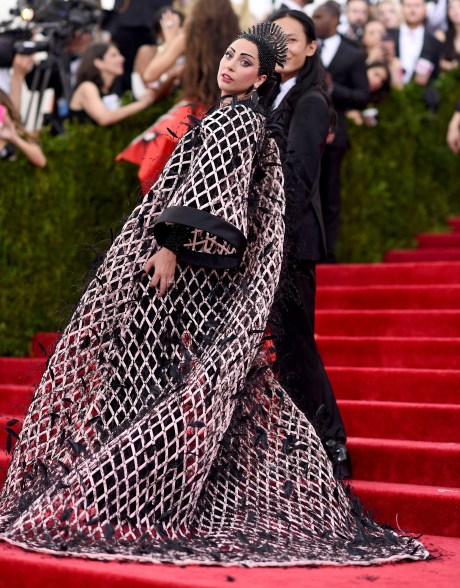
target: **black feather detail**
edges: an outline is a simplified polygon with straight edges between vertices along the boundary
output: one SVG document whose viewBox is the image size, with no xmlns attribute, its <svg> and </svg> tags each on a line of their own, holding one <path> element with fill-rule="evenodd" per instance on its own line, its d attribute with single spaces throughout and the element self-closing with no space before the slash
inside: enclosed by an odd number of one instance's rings
<svg viewBox="0 0 460 588">
<path fill-rule="evenodd" d="M 202 125 L 202 121 L 193 115 L 192 114 L 188 114 L 187 117 L 194 125 L 195 126 L 200 126 Z"/>
<path fill-rule="evenodd" d="M 11 454 L 12 453 L 13 439 L 11 435 L 9 434 L 7 435 L 6 446 L 6 450 L 7 454 Z"/>
<path fill-rule="evenodd" d="M 103 531 L 105 539 L 107 540 L 111 540 L 113 538 L 115 534 L 115 530 L 113 526 L 109 523 L 107 523 L 104 527 Z"/>
<path fill-rule="evenodd" d="M 83 451 L 83 445 L 75 441 L 71 438 L 68 438 L 67 441 L 69 444 L 72 450 L 77 458 Z"/>
<path fill-rule="evenodd" d="M 68 475 L 70 473 L 70 469 L 63 461 L 59 460 L 56 461 L 63 470 L 65 474 L 66 475 Z"/>
<path fill-rule="evenodd" d="M 36 341 L 44 357 L 48 356 L 47 355 L 47 352 L 44 346 L 38 340 Z"/>
<path fill-rule="evenodd" d="M 50 428 L 52 429 L 54 426 L 56 421 L 59 417 L 59 413 L 55 411 L 52 411 L 50 414 Z"/>
<path fill-rule="evenodd" d="M 158 517 L 158 522 L 163 522 L 161 521 L 165 520 L 170 517 L 173 512 L 173 510 L 171 509 L 167 511 L 166 511 Z"/>
<path fill-rule="evenodd" d="M 85 424 L 85 426 L 90 426 L 101 421 L 102 419 L 103 418 L 99 415 L 88 420 Z"/>
<path fill-rule="evenodd" d="M 36 462 L 38 468 L 42 474 L 45 479 L 46 481 L 48 477 L 48 469 L 44 463 L 39 459 L 37 459 Z"/>
<path fill-rule="evenodd" d="M 9 427 L 6 427 L 5 430 L 7 433 L 16 439 L 20 438 L 19 437 L 18 433 L 14 431 L 14 430 Z"/>
<path fill-rule="evenodd" d="M 169 132 L 172 137 L 178 140 L 179 138 L 177 134 L 168 127 L 167 126 L 167 131 Z"/>
<path fill-rule="evenodd" d="M 59 521 L 61 522 L 65 522 L 69 520 L 73 512 L 73 509 L 70 507 L 66 507 L 60 517 Z"/>
<path fill-rule="evenodd" d="M 236 536 L 241 542 L 245 544 L 249 544 L 249 541 L 245 534 L 240 530 L 237 530 L 236 532 Z"/>
<path fill-rule="evenodd" d="M 222 346 L 229 343 L 233 341 L 238 337 L 234 334 L 224 338 L 225 339 L 220 340 L 218 344 L 220 346 Z"/>
<path fill-rule="evenodd" d="M 287 480 L 286 480 L 283 487 L 283 491 L 287 499 L 288 497 L 288 500 L 291 496 L 293 491 L 293 485 L 291 481 Z"/>
<path fill-rule="evenodd" d="M 9 427 L 11 427 L 19 423 L 19 420 L 14 418 L 9 420 L 8 420 L 6 424 Z"/>
</svg>

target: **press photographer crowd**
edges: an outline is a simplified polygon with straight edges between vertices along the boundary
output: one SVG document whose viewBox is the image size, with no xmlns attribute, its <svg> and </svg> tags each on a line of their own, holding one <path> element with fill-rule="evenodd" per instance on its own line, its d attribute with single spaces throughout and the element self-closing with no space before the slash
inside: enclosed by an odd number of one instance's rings
<svg viewBox="0 0 460 588">
<path fill-rule="evenodd" d="M 316 32 L 315 51 L 319 52 L 325 72 L 325 85 L 337 115 L 337 127 L 323 154 L 320 191 L 327 194 L 330 217 L 328 236 L 331 259 L 336 238 L 340 200 L 340 175 L 343 158 L 350 145 L 347 128 L 351 124 L 372 126 L 378 134 L 379 105 L 389 93 L 401 91 L 408 83 L 424 87 L 423 98 L 428 110 L 436 111 L 440 100 L 435 81 L 441 73 L 458 69 L 460 64 L 460 0 L 439 0 L 427 3 L 423 0 L 343 0 L 339 3 L 333 0 L 272 0 L 6 0 L 0 9 L 0 91 L 0 158 L 8 162 L 24 156 L 35 166 L 46 167 L 46 156 L 40 146 L 40 132 L 65 133 L 66 120 L 75 124 L 114 125 L 170 95 L 177 96 L 177 103 L 121 153 L 112 156 L 139 164 L 139 180 L 148 188 L 172 151 L 176 137 L 171 138 L 170 129 L 179 137 L 187 128 L 176 124 L 188 115 L 201 116 L 218 100 L 217 71 L 220 60 L 230 42 L 240 30 L 283 9 L 302 11 L 312 18 Z M 446 130 L 446 147 L 456 153 L 460 152 L 460 101 Z M 280 85 L 280 97 L 285 96 L 293 84 Z M 295 42 L 290 51 L 295 56 Z"/>
</svg>

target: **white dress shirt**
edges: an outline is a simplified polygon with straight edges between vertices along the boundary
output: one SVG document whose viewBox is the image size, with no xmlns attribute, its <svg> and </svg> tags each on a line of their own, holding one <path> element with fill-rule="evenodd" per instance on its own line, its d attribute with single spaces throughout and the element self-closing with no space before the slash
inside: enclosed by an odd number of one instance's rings
<svg viewBox="0 0 460 588">
<path fill-rule="evenodd" d="M 321 56 L 321 60 L 325 68 L 328 68 L 331 62 L 336 54 L 338 49 L 341 42 L 341 38 L 339 34 L 336 34 L 328 38 L 321 40 L 321 48 L 320 52 Z"/>
<path fill-rule="evenodd" d="M 285 82 L 280 84 L 280 87 L 278 95 L 277 95 L 273 104 L 273 110 L 275 110 L 289 91 L 295 84 L 297 79 L 298 78 L 295 77 L 291 78 Z"/>
<path fill-rule="evenodd" d="M 409 29 L 406 24 L 402 23 L 400 27 L 399 38 L 399 51 L 401 66 L 404 70 L 403 79 L 403 83 L 406 84 L 410 81 L 413 75 L 422 50 L 425 30 L 424 26 L 422 25 L 414 29 Z"/>
</svg>

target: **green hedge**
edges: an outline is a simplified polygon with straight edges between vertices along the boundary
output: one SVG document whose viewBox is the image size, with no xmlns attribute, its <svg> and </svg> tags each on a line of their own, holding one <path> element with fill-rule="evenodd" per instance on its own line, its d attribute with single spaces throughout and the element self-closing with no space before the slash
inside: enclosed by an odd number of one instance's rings
<svg viewBox="0 0 460 588">
<path fill-rule="evenodd" d="M 429 112 L 424 105 L 422 88 L 412 85 L 401 91 L 395 91 L 379 106 L 380 118 L 377 128 L 349 126 L 352 146 L 345 159 L 343 173 L 342 206 L 342 222 L 337 254 L 340 261 L 365 262 L 379 261 L 388 249 L 413 247 L 416 243 L 415 235 L 421 231 L 446 230 L 446 220 L 449 215 L 460 213 L 460 159 L 448 149 L 445 141 L 448 122 L 453 113 L 455 104 L 460 98 L 460 71 L 441 77 L 436 85 L 441 97 L 440 107 L 437 113 Z"/>
<path fill-rule="evenodd" d="M 110 228 L 115 232 L 120 220 L 135 206 L 139 196 L 136 167 L 126 162 L 115 163 L 114 158 L 132 139 L 163 113 L 167 103 L 162 103 L 113 127 L 101 128 L 90 125 L 69 125 L 64 135 L 48 136 L 45 132 L 42 137 L 42 146 L 48 160 L 46 169 L 35 169 L 21 155 L 15 162 L 0 162 L 0 354 L 22 355 L 27 352 L 31 336 L 41 330 L 54 330 L 66 321 L 81 291 L 84 276 L 90 268 L 96 255 L 93 247 L 105 249 L 110 239 Z"/>
<path fill-rule="evenodd" d="M 119 222 L 136 204 L 138 196 L 135 165 L 114 162 L 112 158 L 171 104 L 164 102 L 111 128 L 97 128 L 90 125 L 68 127 L 66 134 L 58 137 L 43 135 L 43 147 L 48 159 L 48 167 L 43 170 L 35 169 L 21 157 L 15 162 L 2 163 L 0 181 L 0 354 L 22 355 L 27 352 L 31 335 L 40 330 L 54 330 L 66 320 L 81 291 L 82 278 L 94 259 L 93 245 L 106 247 L 110 227 L 115 230 Z M 456 100 L 460 99 L 460 75 L 456 73 L 442 78 L 438 85 L 442 98 L 441 108 L 435 115 L 428 113 L 423 104 L 421 89 L 416 87 L 393 93 L 380 108 L 381 118 L 378 128 L 354 127 L 350 129 L 353 147 L 347 155 L 344 167 L 342 224 L 338 253 L 342 261 L 378 261 L 388 248 L 411 246 L 416 232 L 440 228 L 449 214 L 460 213 L 460 190 L 459 159 L 445 147 L 446 128 Z"/>
</svg>

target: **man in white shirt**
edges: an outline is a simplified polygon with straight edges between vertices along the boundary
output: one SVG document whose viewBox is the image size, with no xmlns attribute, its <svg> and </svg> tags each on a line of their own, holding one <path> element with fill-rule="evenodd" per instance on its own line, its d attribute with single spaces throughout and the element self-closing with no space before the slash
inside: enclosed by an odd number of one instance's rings
<svg viewBox="0 0 460 588">
<path fill-rule="evenodd" d="M 402 0 L 402 7 L 404 22 L 398 30 L 388 31 L 395 43 L 396 54 L 400 59 L 403 72 L 404 85 L 413 80 L 420 85 L 426 86 L 430 80 L 437 76 L 442 45 L 435 37 L 428 32 L 425 24 L 427 15 L 425 0 Z"/>
</svg>

